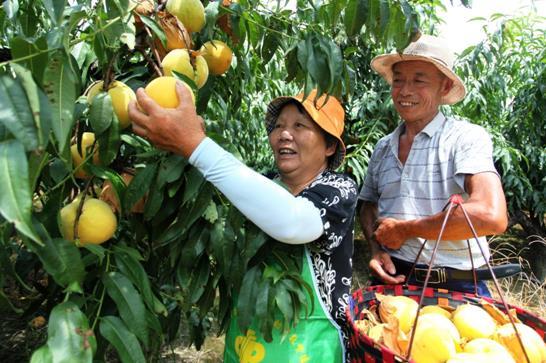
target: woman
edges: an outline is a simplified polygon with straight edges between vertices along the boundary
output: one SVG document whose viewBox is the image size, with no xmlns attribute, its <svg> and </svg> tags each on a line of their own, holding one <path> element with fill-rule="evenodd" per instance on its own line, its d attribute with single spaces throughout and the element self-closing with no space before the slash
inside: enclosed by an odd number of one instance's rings
<svg viewBox="0 0 546 363">
<path fill-rule="evenodd" d="M 267 109 L 266 125 L 278 172 L 277 180 L 271 180 L 251 170 L 207 137 L 202 126 L 202 119 L 197 115 L 189 93 L 185 87 L 177 83 L 177 91 L 180 103 L 176 109 L 162 109 L 140 89 L 136 92 L 141 111 L 134 103 L 129 106 L 134 132 L 148 139 L 158 147 L 184 156 L 250 220 L 275 240 L 286 245 L 300 245 L 303 250 L 302 278 L 314 288 L 315 308 L 310 316 L 304 317 L 289 331 L 287 339 L 281 339 L 279 334 L 274 334 L 272 343 L 266 343 L 253 326 L 245 332 L 239 331 L 236 317 L 232 317 L 226 336 L 225 362 L 341 362 L 346 359 L 344 345 L 345 334 L 342 330 L 345 320 L 345 311 L 350 295 L 352 267 L 354 211 L 357 199 L 357 186 L 349 177 L 332 172 L 343 162 L 345 147 L 341 139 L 344 125 L 344 110 L 336 98 L 323 96 L 315 102 L 316 90 L 303 100 L 303 93 L 295 97 L 280 97 L 271 102 Z"/>
</svg>

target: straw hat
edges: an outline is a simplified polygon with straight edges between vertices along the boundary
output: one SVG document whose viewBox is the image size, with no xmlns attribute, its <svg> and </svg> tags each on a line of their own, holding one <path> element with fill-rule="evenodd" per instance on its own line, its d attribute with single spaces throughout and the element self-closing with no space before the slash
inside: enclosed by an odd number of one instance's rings
<svg viewBox="0 0 546 363">
<path fill-rule="evenodd" d="M 268 134 L 272 131 L 278 117 L 283 106 L 290 100 L 295 100 L 301 104 L 315 123 L 321 127 L 325 132 L 335 137 L 338 142 L 335 153 L 329 159 L 329 163 L 328 167 L 331 171 L 337 169 L 342 163 L 346 152 L 346 148 L 341 137 L 344 129 L 344 121 L 345 115 L 343 107 L 337 99 L 332 96 L 328 97 L 328 101 L 325 103 L 327 96 L 323 95 L 315 101 L 317 90 L 313 89 L 305 100 L 303 98 L 305 93 L 301 93 L 296 96 L 285 96 L 279 97 L 270 102 L 267 109 L 265 120 Z"/>
<path fill-rule="evenodd" d="M 466 93 L 465 87 L 462 81 L 453 71 L 453 65 L 455 58 L 454 53 L 446 46 L 447 40 L 428 35 L 423 35 L 418 39 L 411 43 L 404 49 L 402 53 L 395 53 L 379 55 L 372 60 L 371 67 L 385 79 L 392 86 L 393 74 L 392 66 L 399 62 L 406 61 L 419 60 L 429 62 L 433 64 L 444 74 L 453 81 L 453 86 L 449 93 L 442 98 L 441 103 L 450 105 L 458 102 L 464 98 Z"/>
</svg>

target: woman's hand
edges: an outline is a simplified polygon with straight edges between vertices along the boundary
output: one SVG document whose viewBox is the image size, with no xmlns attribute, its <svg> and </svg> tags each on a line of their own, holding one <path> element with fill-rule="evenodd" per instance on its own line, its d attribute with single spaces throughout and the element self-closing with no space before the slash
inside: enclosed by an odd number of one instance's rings
<svg viewBox="0 0 546 363">
<path fill-rule="evenodd" d="M 133 130 L 136 134 L 147 139 L 157 147 L 183 156 L 188 159 L 192 153 L 202 140 L 206 137 L 203 119 L 197 113 L 189 90 L 179 82 L 176 82 L 176 90 L 180 104 L 175 109 L 164 108 L 160 106 L 145 93 L 144 89 L 140 88 L 136 92 L 138 104 L 133 101 L 129 106 L 129 117 L 131 118 Z"/>
</svg>

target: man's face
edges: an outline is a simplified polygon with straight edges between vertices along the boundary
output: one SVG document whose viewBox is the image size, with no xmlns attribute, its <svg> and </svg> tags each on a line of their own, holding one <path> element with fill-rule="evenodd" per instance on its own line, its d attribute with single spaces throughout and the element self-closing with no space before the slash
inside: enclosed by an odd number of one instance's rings
<svg viewBox="0 0 546 363">
<path fill-rule="evenodd" d="M 408 123 L 416 123 L 420 122 L 425 124 L 432 120 L 437 113 L 441 102 L 441 98 L 447 94 L 453 85 L 452 81 L 441 73 L 433 64 L 423 61 L 403 61 L 393 65 L 393 81 L 391 90 L 391 94 L 396 110 L 404 121 Z"/>
</svg>

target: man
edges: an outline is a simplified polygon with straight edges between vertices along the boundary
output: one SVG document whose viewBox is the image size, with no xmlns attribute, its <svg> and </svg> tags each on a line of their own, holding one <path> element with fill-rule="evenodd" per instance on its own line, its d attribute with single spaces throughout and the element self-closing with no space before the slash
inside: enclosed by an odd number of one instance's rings
<svg viewBox="0 0 546 363">
<path fill-rule="evenodd" d="M 370 245 L 372 256 L 368 265 L 376 283 L 398 284 L 404 282 L 424 243 L 424 247 L 418 261 L 418 269 L 407 282 L 422 284 L 445 216 L 443 209 L 452 194 L 461 194 L 464 200 L 463 204 L 479 236 L 479 242 L 485 253 L 484 259 L 460 208 L 455 208 L 452 212 L 438 247 L 428 286 L 475 292 L 467 239 L 470 243 L 473 262 L 476 268 L 484 265 L 489 257 L 489 250 L 484 236 L 502 233 L 507 227 L 506 203 L 500 179 L 492 161 L 492 143 L 490 137 L 482 127 L 444 115 L 439 109 L 440 105 L 451 105 L 463 99 L 466 93 L 464 84 L 452 70 L 454 55 L 446 48 L 444 40 L 424 34 L 401 53 L 380 55 L 372 60 L 371 67 L 390 84 L 393 103 L 403 122 L 390 134 L 381 139 L 376 146 L 369 163 L 367 175 L 359 197 L 362 202 L 360 220 L 364 234 Z M 489 295 L 486 285 L 481 281 L 477 285 L 478 294 Z"/>
</svg>

